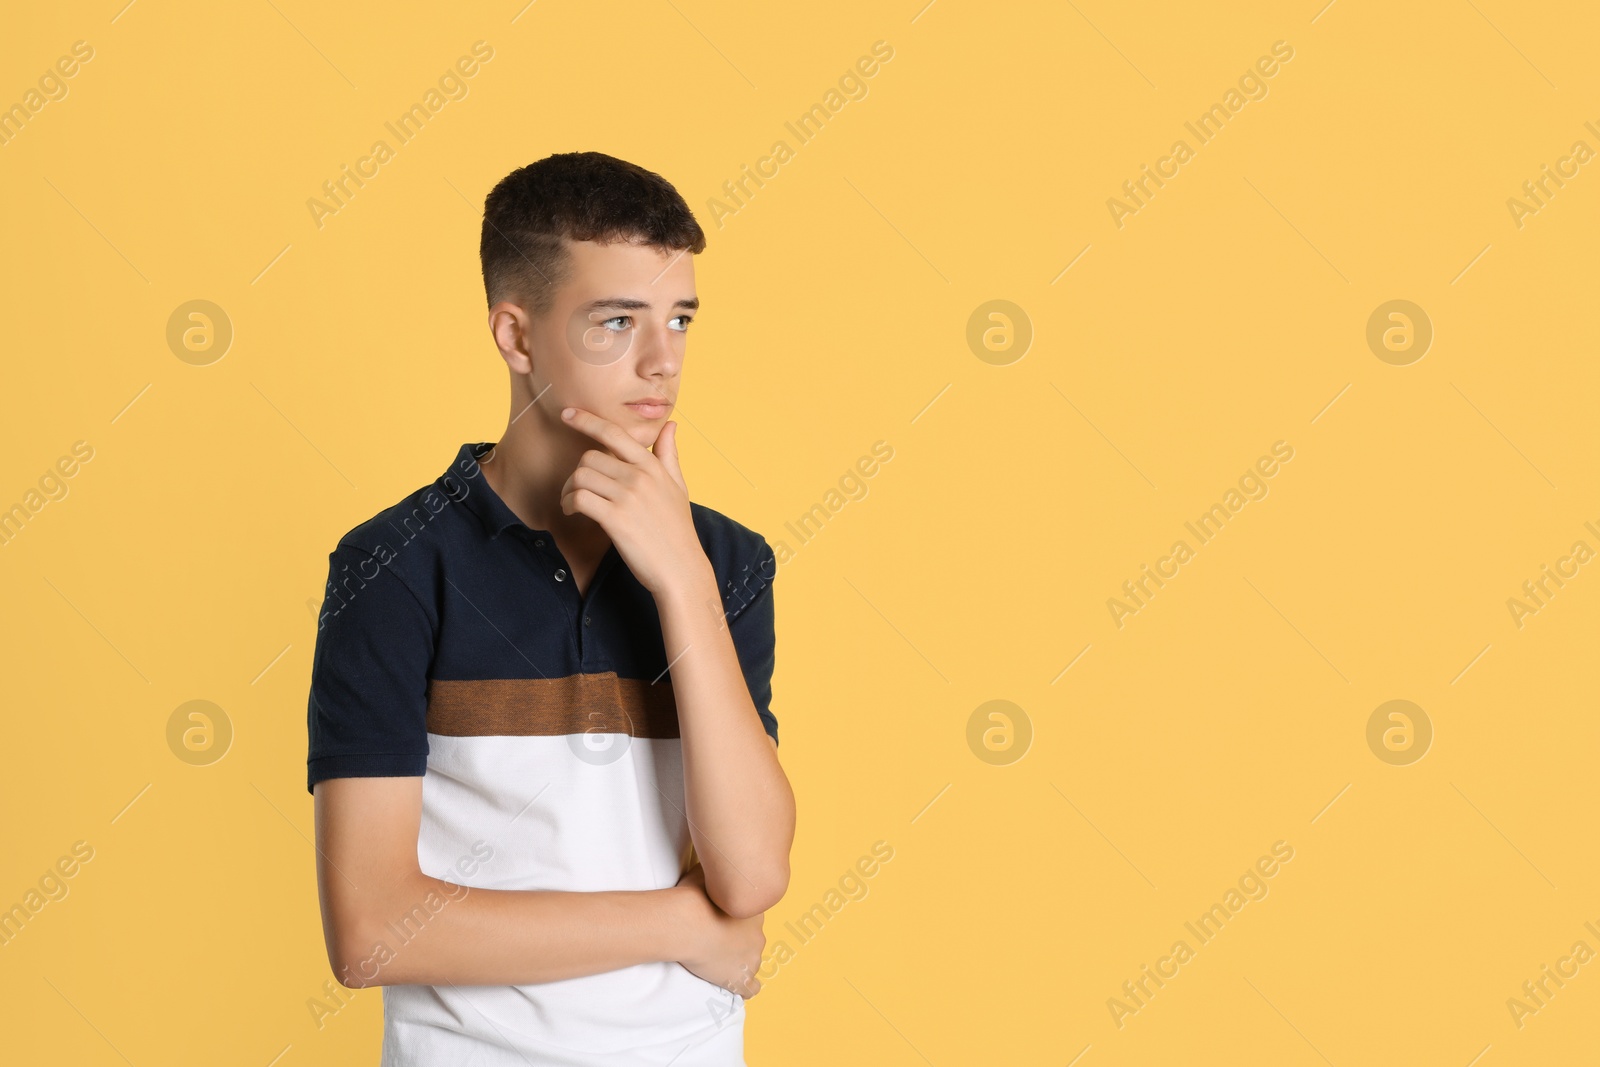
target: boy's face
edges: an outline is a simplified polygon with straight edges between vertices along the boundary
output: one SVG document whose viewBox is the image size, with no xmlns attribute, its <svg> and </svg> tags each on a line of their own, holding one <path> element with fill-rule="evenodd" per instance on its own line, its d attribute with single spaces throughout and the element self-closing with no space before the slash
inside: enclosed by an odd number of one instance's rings
<svg viewBox="0 0 1600 1067">
<path fill-rule="evenodd" d="M 577 433 L 559 418 L 563 406 L 579 407 L 616 423 L 646 448 L 653 445 L 673 408 L 679 390 L 688 326 L 697 308 L 692 254 L 637 244 L 566 241 L 572 268 L 571 279 L 560 289 L 549 313 L 533 318 L 519 315 L 525 326 L 530 392 L 539 399 L 524 415 L 539 418 L 557 432 Z M 503 338 L 495 314 L 513 305 L 501 304 L 490 311 L 499 341 Z"/>
</svg>

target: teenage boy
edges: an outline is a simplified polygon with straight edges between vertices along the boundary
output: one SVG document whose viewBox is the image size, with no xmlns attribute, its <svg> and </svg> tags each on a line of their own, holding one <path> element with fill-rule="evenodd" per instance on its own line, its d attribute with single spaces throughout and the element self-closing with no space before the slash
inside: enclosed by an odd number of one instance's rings
<svg viewBox="0 0 1600 1067">
<path fill-rule="evenodd" d="M 442 476 L 342 536 L 333 552 L 310 684 L 308 786 L 314 796 L 320 902 L 329 961 L 344 985 L 384 987 L 383 1064 L 742 1066 L 744 999 L 759 991 L 763 913 L 785 894 L 795 822 L 794 796 L 777 757 L 777 722 L 769 707 L 774 663 L 773 550 L 761 535 L 688 497 L 669 414 L 681 389 L 686 330 L 698 307 L 692 259 L 706 239 L 681 196 L 661 176 L 605 154 L 558 153 L 509 174 L 487 196 L 480 247 L 491 333 L 510 373 L 510 420 L 498 443 L 464 443 Z"/>
</svg>

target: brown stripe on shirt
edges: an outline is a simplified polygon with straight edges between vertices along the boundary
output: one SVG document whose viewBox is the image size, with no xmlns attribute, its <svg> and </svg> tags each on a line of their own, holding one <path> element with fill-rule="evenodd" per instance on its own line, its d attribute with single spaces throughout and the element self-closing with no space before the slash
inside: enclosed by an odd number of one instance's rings
<svg viewBox="0 0 1600 1067">
<path fill-rule="evenodd" d="M 619 678 L 615 672 L 577 674 L 559 678 L 465 680 L 429 679 L 426 731 L 443 736 L 557 736 L 593 732 L 626 734 L 634 737 L 666 739 L 680 736 L 675 700 L 671 683 Z"/>
</svg>

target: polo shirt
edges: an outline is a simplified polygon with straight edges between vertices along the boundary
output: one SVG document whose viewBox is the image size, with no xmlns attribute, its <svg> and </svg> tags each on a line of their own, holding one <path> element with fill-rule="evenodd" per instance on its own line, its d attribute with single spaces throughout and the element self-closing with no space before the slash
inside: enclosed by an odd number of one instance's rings
<svg viewBox="0 0 1600 1067">
<path fill-rule="evenodd" d="M 308 710 L 308 786 L 336 777 L 421 776 L 423 803 L 417 853 L 422 872 L 457 885 L 500 890 L 652 890 L 675 886 L 690 859 L 678 717 L 657 606 L 612 544 L 581 596 L 551 535 L 518 519 L 483 476 L 479 462 L 495 445 L 464 443 L 443 475 L 346 533 L 329 556 L 329 575 L 313 658 Z M 552 982 L 509 986 L 385 985 L 382 1064 L 576 1065 L 602 1063 L 624 1067 L 722 1067 L 743 1064 L 744 998 L 694 975 L 677 962 L 657 962 Z M 724 617 L 758 716 L 775 743 L 778 725 L 769 705 L 774 664 L 773 551 L 762 535 L 703 505 L 690 502 L 693 524 L 716 576 Z M 447 901 L 438 901 L 388 926 L 382 946 L 396 954 Z"/>
</svg>

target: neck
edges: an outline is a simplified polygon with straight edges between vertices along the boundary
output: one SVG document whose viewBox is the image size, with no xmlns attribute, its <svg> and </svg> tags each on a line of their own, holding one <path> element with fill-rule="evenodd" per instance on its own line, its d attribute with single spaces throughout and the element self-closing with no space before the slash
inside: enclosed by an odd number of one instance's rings
<svg viewBox="0 0 1600 1067">
<path fill-rule="evenodd" d="M 610 541 L 603 528 L 594 520 L 582 514 L 566 514 L 561 507 L 561 491 L 585 452 L 599 443 L 558 421 L 559 411 L 549 411 L 537 402 L 524 407 L 519 417 L 516 412 L 495 447 L 479 464 L 489 485 L 515 515 L 531 528 L 548 531 L 562 540 L 575 544 L 596 544 Z"/>
</svg>

